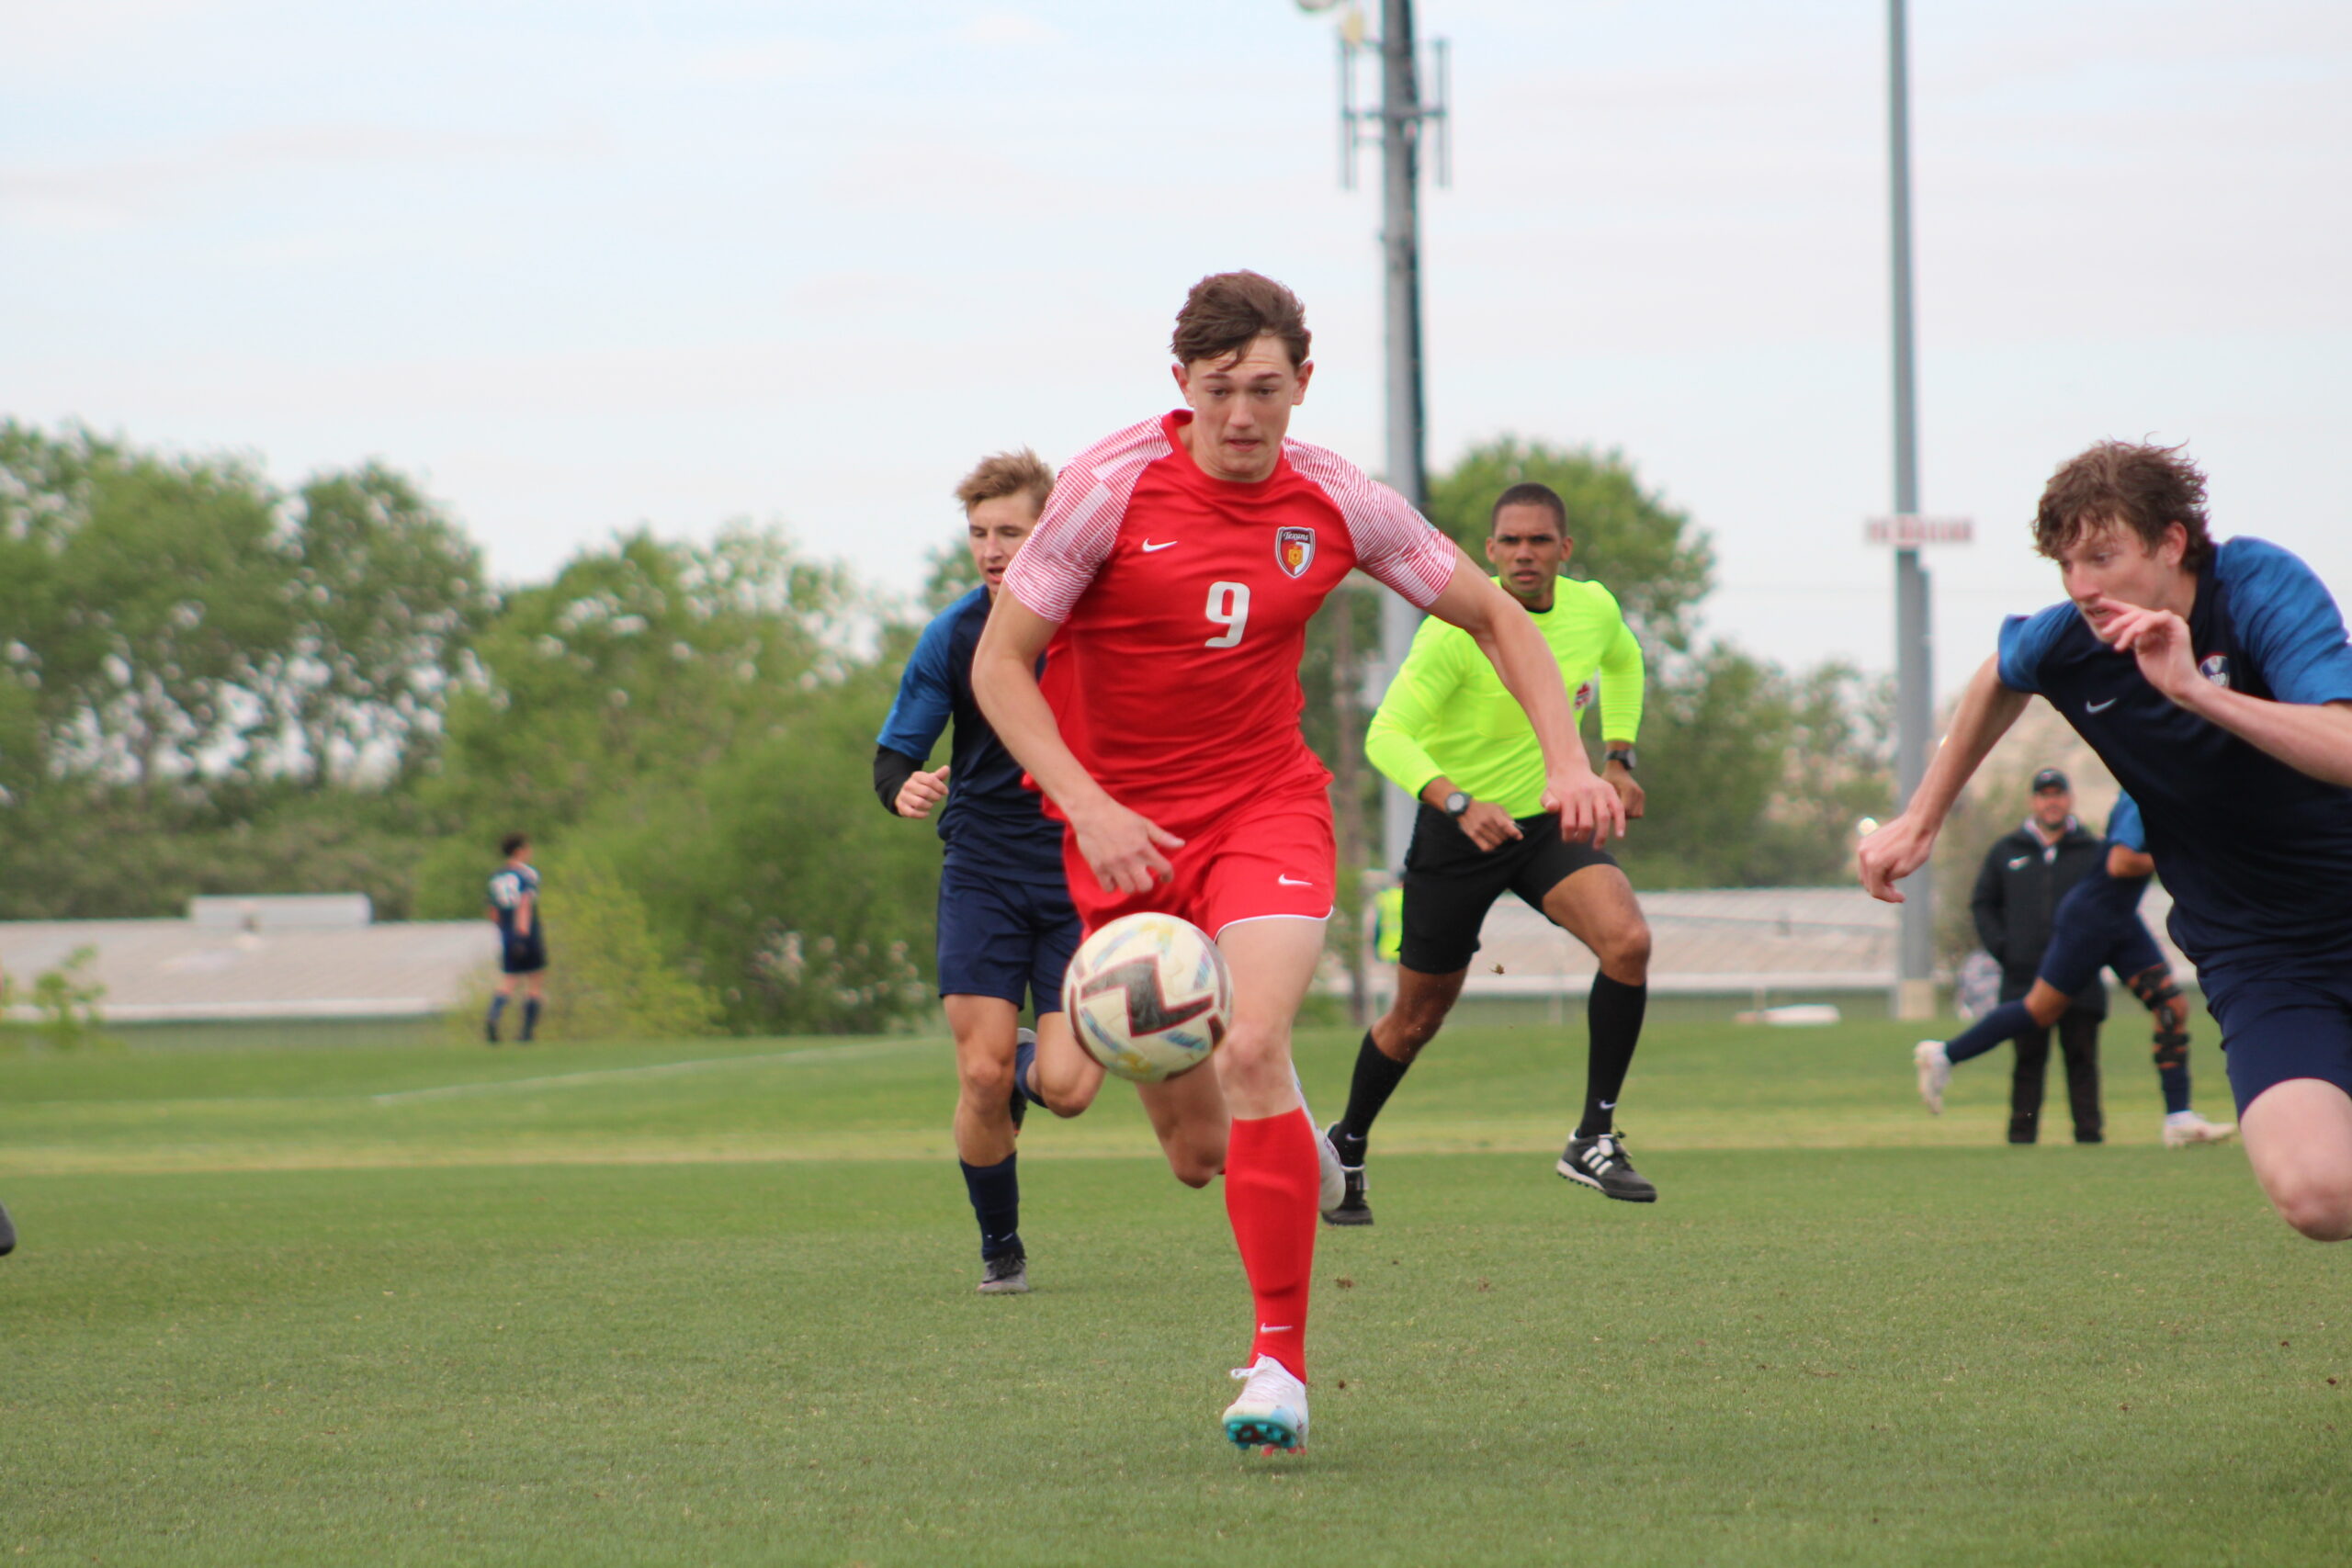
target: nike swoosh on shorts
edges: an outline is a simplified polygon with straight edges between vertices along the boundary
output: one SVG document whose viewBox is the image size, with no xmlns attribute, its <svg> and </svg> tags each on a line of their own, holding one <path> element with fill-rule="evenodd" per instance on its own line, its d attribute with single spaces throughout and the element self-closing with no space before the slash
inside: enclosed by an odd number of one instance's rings
<svg viewBox="0 0 2352 1568">
<path fill-rule="evenodd" d="M 2086 704 L 2084 711 L 2087 715 L 2099 713 L 2113 705 L 2118 699 L 2113 696 L 2102 703 L 2097 704 Z"/>
<path fill-rule="evenodd" d="M 1294 879 L 1283 874 L 1278 874 L 1277 880 L 1279 885 L 1289 886 L 1310 886 L 1314 885 L 1311 880 Z"/>
</svg>

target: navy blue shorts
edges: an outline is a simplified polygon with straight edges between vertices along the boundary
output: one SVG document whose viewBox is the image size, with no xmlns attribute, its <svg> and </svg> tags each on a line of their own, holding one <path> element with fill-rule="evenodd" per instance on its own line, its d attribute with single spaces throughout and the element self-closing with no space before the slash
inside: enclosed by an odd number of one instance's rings
<svg viewBox="0 0 2352 1568">
<path fill-rule="evenodd" d="M 2239 1113 L 2269 1087 L 2295 1077 L 2324 1079 L 2352 1095 L 2352 964 L 2320 966 L 2306 962 L 2291 964 L 2213 965 L 2199 972 L 2208 1009 L 2222 1027 L 2228 1073 Z"/>
<path fill-rule="evenodd" d="M 951 861 L 942 869 L 937 921 L 937 960 L 940 995 L 994 996 L 1020 1008 L 1027 998 L 1038 1014 L 1060 1010 L 1063 975 L 1080 940 L 1080 923 L 1066 886 L 997 877 L 962 867 Z"/>
<path fill-rule="evenodd" d="M 518 976 L 542 972 L 548 966 L 543 931 L 536 925 L 530 933 L 522 937 L 503 940 L 502 945 L 502 970 L 503 974 Z"/>
<path fill-rule="evenodd" d="M 2077 997 L 2096 982 L 2102 968 L 2110 969 L 2125 982 L 2151 968 L 2165 966 L 2166 961 L 2143 919 L 2135 914 L 2126 920 L 2103 926 L 2059 920 L 2036 973 L 2039 977 L 2068 998 Z"/>
</svg>

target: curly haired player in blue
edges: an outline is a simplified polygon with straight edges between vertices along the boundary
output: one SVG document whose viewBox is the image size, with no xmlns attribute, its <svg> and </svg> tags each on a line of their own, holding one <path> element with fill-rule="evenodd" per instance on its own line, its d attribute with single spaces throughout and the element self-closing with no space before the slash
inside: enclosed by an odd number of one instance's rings
<svg viewBox="0 0 2352 1568">
<path fill-rule="evenodd" d="M 939 613 L 923 631 L 904 671 L 897 697 L 877 740 L 873 779 L 883 807 L 900 818 L 927 819 L 938 808 L 937 832 L 944 844 L 937 917 L 937 966 L 943 1004 L 956 1044 L 959 1095 L 953 1125 L 958 1160 L 981 1235 L 982 1295 L 1026 1292 L 1026 1252 L 1020 1235 L 1016 1134 L 1034 1093 L 1018 1086 L 1035 1055 L 1035 1035 L 1018 1025 L 1024 998 L 1034 1007 L 1040 1029 L 1061 1029 L 1061 984 L 1080 933 L 1064 874 L 1061 824 L 1049 818 L 974 700 L 970 676 L 973 654 L 1007 569 L 1034 527 L 1055 480 L 1053 471 L 1031 451 L 989 456 L 964 478 L 956 493 L 967 514 L 967 544 L 982 582 Z M 1092 1100 L 1102 1071 L 1077 1053 L 1073 1074 L 1057 1084 L 1057 1113 L 1074 1116 Z M 935 769 L 925 767 L 932 749 L 952 724 L 950 761 Z"/>
<path fill-rule="evenodd" d="M 2160 1136 L 2168 1148 L 2222 1141 L 2234 1131 L 2233 1124 L 2210 1122 L 2192 1109 L 2188 1058 L 2188 1008 L 2165 958 L 2137 910 L 2154 869 L 2138 805 L 2124 794 L 2109 815 L 2103 859 L 2063 897 L 2052 916 L 2051 940 L 2027 996 L 1996 1006 L 1950 1042 L 1922 1041 L 1913 1051 L 1920 1094 L 1931 1112 L 1939 1113 L 1953 1066 L 2035 1030 L 2048 1028 L 2065 1013 L 2073 998 L 2097 981 L 2102 968 L 2112 971 L 2154 1016 L 2154 1058 L 2166 1111 Z"/>
<path fill-rule="evenodd" d="M 2142 809 L 2150 849 L 2175 898 L 2170 933 L 2193 964 L 2222 1037 L 2249 1166 L 2272 1206 L 2298 1233 L 2321 1241 L 2352 1238 L 2352 649 L 2337 604 L 2312 570 L 2290 552 L 2257 538 L 2211 539 L 2203 474 L 2177 448 L 2105 441 L 2060 466 L 2044 489 L 2033 527 L 2038 549 L 2059 564 L 2067 601 L 2003 625 L 1997 651 L 1973 677 L 1943 743 L 1903 813 L 1864 840 L 1857 852 L 1860 881 L 1878 898 L 1900 902 L 1895 883 L 1925 863 L 1959 790 L 2035 694 L 2046 697 L 2093 748 Z"/>
</svg>

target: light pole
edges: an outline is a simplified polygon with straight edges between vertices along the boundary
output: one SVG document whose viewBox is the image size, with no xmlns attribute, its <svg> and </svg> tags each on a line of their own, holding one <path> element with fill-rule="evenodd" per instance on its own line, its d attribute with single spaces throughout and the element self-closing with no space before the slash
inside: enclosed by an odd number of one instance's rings
<svg viewBox="0 0 2352 1568">
<path fill-rule="evenodd" d="M 1889 0 L 1889 112 L 1894 512 L 1900 519 L 1918 516 L 1908 152 L 1906 0 Z M 1932 649 L 1928 578 L 1917 545 L 1898 545 L 1895 553 L 1895 645 L 1897 677 L 1897 768 L 1899 801 L 1906 805 L 1927 772 L 1932 728 Z M 1932 865 L 1928 863 L 1908 878 L 1900 914 L 1895 1013 L 1899 1019 L 1925 1019 L 1935 1014 L 1933 978 L 1934 893 Z"/>
<path fill-rule="evenodd" d="M 1419 147 L 1423 123 L 1445 124 L 1443 43 L 1438 44 L 1439 102 L 1426 103 L 1420 96 L 1411 0 L 1382 0 L 1379 38 L 1367 40 L 1361 14 L 1351 3 L 1340 28 L 1340 52 L 1342 184 L 1352 187 L 1353 152 L 1364 138 L 1361 127 L 1376 120 L 1382 161 L 1386 442 L 1385 479 L 1420 511 L 1427 512 L 1418 215 Z M 1379 664 L 1367 672 L 1367 689 L 1383 689 L 1404 660 L 1419 621 L 1419 613 L 1397 595 L 1383 594 Z M 1383 860 L 1391 873 L 1400 870 L 1412 829 L 1415 803 L 1400 787 L 1383 782 Z M 1381 98 L 1377 108 L 1357 109 L 1353 100 L 1353 55 L 1363 48 L 1376 48 L 1381 61 Z M 1301 9 L 1312 13 L 1332 9 L 1339 0 L 1296 0 Z"/>
</svg>

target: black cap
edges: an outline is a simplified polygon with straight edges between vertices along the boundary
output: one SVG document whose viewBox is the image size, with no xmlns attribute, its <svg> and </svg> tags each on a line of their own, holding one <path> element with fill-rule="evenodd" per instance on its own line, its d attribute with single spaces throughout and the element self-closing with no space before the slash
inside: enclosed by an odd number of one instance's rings
<svg viewBox="0 0 2352 1568">
<path fill-rule="evenodd" d="M 2070 791 L 2071 787 L 2066 775 L 2056 768 L 2043 768 L 2033 776 L 2031 786 L 2032 792 L 2037 794 L 2051 790 Z"/>
</svg>

